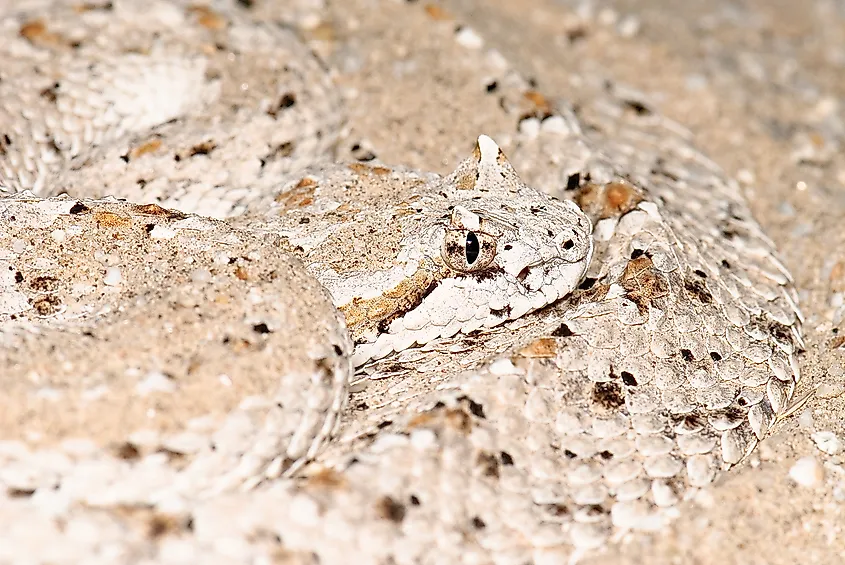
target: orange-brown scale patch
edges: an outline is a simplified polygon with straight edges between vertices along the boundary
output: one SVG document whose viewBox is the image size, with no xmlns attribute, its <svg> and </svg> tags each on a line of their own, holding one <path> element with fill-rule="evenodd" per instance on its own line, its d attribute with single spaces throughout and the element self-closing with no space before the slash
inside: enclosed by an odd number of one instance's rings
<svg viewBox="0 0 845 565">
<path fill-rule="evenodd" d="M 351 221 L 354 219 L 354 215 L 359 213 L 361 210 L 360 208 L 350 203 L 344 203 L 339 206 L 335 211 L 341 221 L 347 222 L 345 221 Z"/>
<path fill-rule="evenodd" d="M 390 173 L 391 169 L 383 166 L 373 165 L 369 165 L 361 163 L 350 163 L 348 166 L 351 170 L 359 174 L 364 175 L 376 174 L 377 175 L 384 175 Z"/>
<path fill-rule="evenodd" d="M 826 141 L 823 135 L 818 132 L 814 131 L 809 134 L 809 139 L 812 144 L 817 148 L 822 148 L 826 145 Z"/>
<path fill-rule="evenodd" d="M 55 46 L 68 43 L 61 35 L 49 31 L 46 24 L 42 18 L 25 22 L 21 27 L 19 31 L 19 35 L 34 45 L 47 46 Z"/>
<path fill-rule="evenodd" d="M 148 506 L 143 505 L 121 504 L 111 508 L 116 515 L 139 524 L 143 527 L 147 539 L 155 539 L 185 531 L 190 528 L 190 516 L 186 515 L 182 516 L 159 512 Z"/>
<path fill-rule="evenodd" d="M 394 211 L 393 216 L 394 219 L 403 217 L 415 214 L 416 212 L 409 203 L 403 202 L 398 205 Z"/>
<path fill-rule="evenodd" d="M 578 289 L 573 294 L 574 304 L 592 303 L 599 302 L 605 299 L 609 291 L 610 287 L 608 284 L 598 284 L 586 289 Z"/>
<path fill-rule="evenodd" d="M 539 92 L 534 90 L 528 90 L 523 93 L 523 99 L 529 103 L 531 107 L 522 117 L 523 119 L 533 117 L 540 119 L 547 118 L 553 114 L 551 104 L 545 96 Z"/>
<path fill-rule="evenodd" d="M 652 260 L 647 255 L 642 255 L 628 262 L 623 273 L 620 281 L 626 292 L 626 297 L 636 304 L 641 314 L 646 314 L 652 301 L 668 294 L 668 286 L 666 282 L 654 269 Z"/>
<path fill-rule="evenodd" d="M 333 469 L 325 467 L 320 469 L 306 477 L 304 482 L 306 486 L 330 490 L 337 490 L 346 487 L 348 482 L 345 476 Z"/>
<path fill-rule="evenodd" d="M 98 227 L 119 228 L 126 227 L 132 224 L 131 216 L 105 211 L 98 211 L 93 215 Z"/>
<path fill-rule="evenodd" d="M 509 162 L 503 151 L 499 148 L 496 159 L 498 164 L 503 167 L 509 165 Z"/>
<path fill-rule="evenodd" d="M 275 201 L 281 204 L 283 209 L 301 208 L 313 204 L 315 191 L 317 183 L 313 180 L 309 178 L 303 178 L 300 182 L 291 189 L 276 196 Z"/>
<path fill-rule="evenodd" d="M 183 219 L 187 217 L 187 214 L 176 210 L 164 208 L 156 204 L 146 204 L 142 205 L 136 205 L 131 208 L 135 213 L 152 216 L 161 217 L 172 220 L 175 219 Z"/>
<path fill-rule="evenodd" d="M 31 300 L 31 305 L 32 307 L 38 315 L 43 317 L 50 316 L 59 312 L 62 308 L 62 301 L 58 296 L 52 295 L 47 295 Z"/>
<path fill-rule="evenodd" d="M 225 29 L 228 24 L 227 20 L 222 16 L 206 6 L 195 5 L 188 8 L 188 13 L 196 17 L 199 24 L 204 27 L 210 30 L 217 31 Z"/>
<path fill-rule="evenodd" d="M 524 357 L 531 358 L 555 358 L 557 354 L 557 343 L 555 339 L 551 337 L 544 337 L 536 340 L 519 350 L 518 354 Z"/>
<path fill-rule="evenodd" d="M 456 188 L 459 190 L 470 190 L 474 189 L 476 183 L 477 177 L 477 173 L 469 172 L 464 174 L 457 179 Z"/>
<path fill-rule="evenodd" d="M 153 138 L 130 150 L 129 155 L 130 159 L 136 159 L 144 155 L 153 153 L 159 151 L 162 147 L 163 144 L 161 138 Z"/>
<path fill-rule="evenodd" d="M 832 350 L 842 348 L 845 344 L 845 336 L 838 336 L 829 342 L 829 348 Z"/>
<path fill-rule="evenodd" d="M 829 280 L 832 292 L 845 292 L 845 261 L 838 261 L 832 268 L 829 276 Z"/>
<path fill-rule="evenodd" d="M 103 11 L 108 11 L 112 9 L 112 4 L 110 3 L 102 4 L 85 2 L 85 3 L 74 4 L 72 8 L 75 13 L 79 14 L 98 10 Z"/>
<path fill-rule="evenodd" d="M 589 183 L 583 186 L 578 192 L 575 198 L 576 202 L 593 221 L 614 217 L 619 217 L 632 210 L 644 199 L 642 192 L 633 185 L 625 181 L 617 180 L 604 185 L 600 185 Z"/>
<path fill-rule="evenodd" d="M 437 4 L 428 3 L 424 5 L 424 9 L 428 16 L 437 21 L 449 21 L 454 19 L 452 15 L 449 13 L 441 6 Z"/>
<path fill-rule="evenodd" d="M 435 427 L 452 429 L 465 434 L 471 433 L 472 427 L 472 419 L 470 414 L 461 408 L 447 408 L 444 406 L 439 406 L 416 416 L 409 421 L 407 427 L 412 430 L 416 428 L 431 428 Z"/>
<path fill-rule="evenodd" d="M 312 40 L 330 42 L 335 40 L 337 36 L 337 32 L 334 25 L 330 22 L 323 21 L 314 27 L 307 30 L 305 32 L 308 38 Z"/>
<path fill-rule="evenodd" d="M 473 160 L 477 163 L 480 162 L 481 158 L 481 150 L 477 140 L 476 142 L 472 153 Z"/>
</svg>

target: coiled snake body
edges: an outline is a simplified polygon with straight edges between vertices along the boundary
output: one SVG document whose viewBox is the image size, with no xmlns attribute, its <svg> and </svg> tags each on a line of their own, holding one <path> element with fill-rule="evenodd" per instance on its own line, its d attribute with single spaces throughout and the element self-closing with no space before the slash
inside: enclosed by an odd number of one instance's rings
<svg viewBox="0 0 845 565">
<path fill-rule="evenodd" d="M 333 163 L 328 156 L 343 124 L 340 96 L 322 66 L 292 32 L 237 6 L 114 2 L 106 5 L 14 7 L 2 14 L 0 80 L 0 203 L 0 340 L 8 399 L 3 428 L 25 430 L 0 452 L 1 522 L 30 526 L 0 528 L 0 548 L 28 543 L 31 560 L 59 562 L 67 555 L 97 555 L 111 562 L 257 560 L 276 554 L 302 563 L 555 563 L 603 547 L 620 531 L 661 529 L 677 504 L 749 454 L 787 408 L 799 376 L 795 353 L 801 348 L 800 315 L 790 278 L 732 182 L 682 139 L 664 145 L 659 123 L 632 126 L 601 105 L 576 115 L 562 102 L 529 119 L 511 139 L 510 162 L 491 137 L 479 136 L 474 152 L 447 177 L 370 163 Z M 360 401 L 362 383 L 399 388 L 380 406 Z M 537 99 L 514 73 L 503 84 L 518 99 Z M 93 538 L 58 523 L 96 529 Z M 0 560 L 15 561 L 15 550 L 0 549 Z M 55 410 L 54 397 L 62 397 L 68 412 Z"/>
</svg>

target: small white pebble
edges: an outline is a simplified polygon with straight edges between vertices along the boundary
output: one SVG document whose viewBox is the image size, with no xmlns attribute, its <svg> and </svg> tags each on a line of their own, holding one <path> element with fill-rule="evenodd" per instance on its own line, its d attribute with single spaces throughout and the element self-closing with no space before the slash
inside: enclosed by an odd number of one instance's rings
<svg viewBox="0 0 845 565">
<path fill-rule="evenodd" d="M 637 17 L 628 15 L 622 18 L 617 25 L 617 29 L 620 36 L 624 38 L 631 38 L 637 35 L 641 28 L 641 22 Z"/>
<path fill-rule="evenodd" d="M 12 242 L 12 251 L 17 254 L 23 253 L 27 246 L 27 241 L 20 239 L 14 239 Z"/>
<path fill-rule="evenodd" d="M 813 441 L 820 450 L 830 455 L 835 455 L 840 453 L 843 449 L 842 441 L 837 436 L 835 433 L 828 431 L 821 431 L 810 435 Z"/>
<path fill-rule="evenodd" d="M 144 380 L 138 383 L 135 387 L 136 394 L 145 395 L 155 392 L 171 392 L 175 390 L 176 386 L 172 380 L 162 373 L 154 371 L 149 373 Z"/>
<path fill-rule="evenodd" d="M 510 66 L 507 60 L 498 50 L 492 49 L 487 52 L 487 61 L 490 66 L 503 70 L 507 69 Z"/>
<path fill-rule="evenodd" d="M 805 429 L 811 429 L 814 425 L 812 410 L 808 407 L 803 410 L 798 419 L 799 426 Z"/>
<path fill-rule="evenodd" d="M 106 285 L 111 286 L 115 286 L 119 285 L 122 281 L 122 275 L 120 269 L 116 267 L 109 267 L 106 272 L 103 282 Z"/>
<path fill-rule="evenodd" d="M 51 232 L 51 236 L 53 240 L 60 243 L 65 241 L 66 237 L 66 235 L 65 231 L 60 229 L 56 229 Z"/>
<path fill-rule="evenodd" d="M 535 139 L 539 134 L 541 125 L 539 120 L 536 118 L 529 118 L 519 121 L 519 132 L 525 136 L 530 139 Z"/>
<path fill-rule="evenodd" d="M 323 21 L 322 16 L 318 13 L 308 13 L 299 17 L 298 23 L 302 30 L 313 30 L 317 28 Z"/>
<path fill-rule="evenodd" d="M 747 185 L 751 185 L 755 183 L 756 179 L 755 175 L 751 170 L 743 168 L 738 171 L 736 177 L 739 182 Z"/>
<path fill-rule="evenodd" d="M 820 485 L 824 479 L 824 468 L 814 456 L 806 456 L 797 460 L 789 470 L 789 476 L 799 485 L 810 488 Z"/>
<path fill-rule="evenodd" d="M 83 390 L 80 396 L 80 400 L 90 402 L 95 401 L 101 398 L 106 395 L 109 391 L 108 385 L 101 384 L 87 389 Z"/>
<path fill-rule="evenodd" d="M 554 115 L 556 116 L 551 116 L 545 119 L 541 122 L 541 131 L 558 134 L 570 134 L 570 129 L 565 119 L 561 116 Z"/>
<path fill-rule="evenodd" d="M 248 295 L 248 299 L 250 304 L 257 305 L 263 304 L 265 302 L 265 298 L 262 292 L 258 289 L 253 287 L 254 288 L 250 288 Z"/>
<path fill-rule="evenodd" d="M 464 27 L 456 34 L 456 41 L 461 45 L 469 49 L 480 49 L 483 45 L 483 40 L 471 27 Z"/>
<path fill-rule="evenodd" d="M 816 396 L 820 398 L 834 398 L 841 395 L 845 392 L 845 386 L 837 384 L 831 384 L 825 383 L 818 386 L 816 390 Z"/>
</svg>

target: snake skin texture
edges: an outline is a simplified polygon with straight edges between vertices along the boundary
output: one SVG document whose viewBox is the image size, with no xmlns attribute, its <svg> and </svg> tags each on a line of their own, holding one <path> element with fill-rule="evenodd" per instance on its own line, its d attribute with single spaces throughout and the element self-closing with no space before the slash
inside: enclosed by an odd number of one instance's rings
<svg viewBox="0 0 845 565">
<path fill-rule="evenodd" d="M 746 458 L 788 411 L 800 376 L 801 318 L 791 277 L 753 217 L 737 185 L 702 155 L 676 125 L 614 92 L 579 109 L 540 94 L 513 70 L 501 78 L 502 108 L 520 117 L 518 131 L 477 139 L 474 152 L 446 176 L 373 162 L 333 162 L 344 121 L 342 96 L 322 63 L 285 24 L 236 4 L 197 5 L 177 2 L 84 4 L 32 2 L 0 11 L 0 227 L 0 382 L 9 393 L 0 423 L 26 431 L 0 440 L 0 563 L 126 563 L 243 562 L 415 564 L 428 563 L 565 563 L 604 549 L 630 532 L 660 532 L 679 506 Z"/>
</svg>

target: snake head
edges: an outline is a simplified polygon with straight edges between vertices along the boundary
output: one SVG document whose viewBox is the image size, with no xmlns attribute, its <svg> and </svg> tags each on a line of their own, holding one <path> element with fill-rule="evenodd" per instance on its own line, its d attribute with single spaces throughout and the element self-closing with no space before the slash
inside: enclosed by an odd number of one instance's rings
<svg viewBox="0 0 845 565">
<path fill-rule="evenodd" d="M 369 335 L 358 334 L 354 361 L 356 365 L 438 338 L 494 327 L 555 302 L 572 292 L 581 281 L 588 267 L 593 251 L 591 222 L 574 202 L 556 200 L 524 184 L 493 140 L 482 134 L 471 157 L 461 162 L 453 173 L 433 184 L 428 191 L 430 206 L 420 216 L 406 221 L 428 219 L 406 232 L 401 259 L 406 276 L 399 285 L 377 297 L 382 306 L 389 296 L 392 307 L 382 310 L 387 313 L 375 326 L 369 319 Z M 347 315 L 359 320 L 366 318 L 359 308 L 341 308 Z"/>
</svg>

